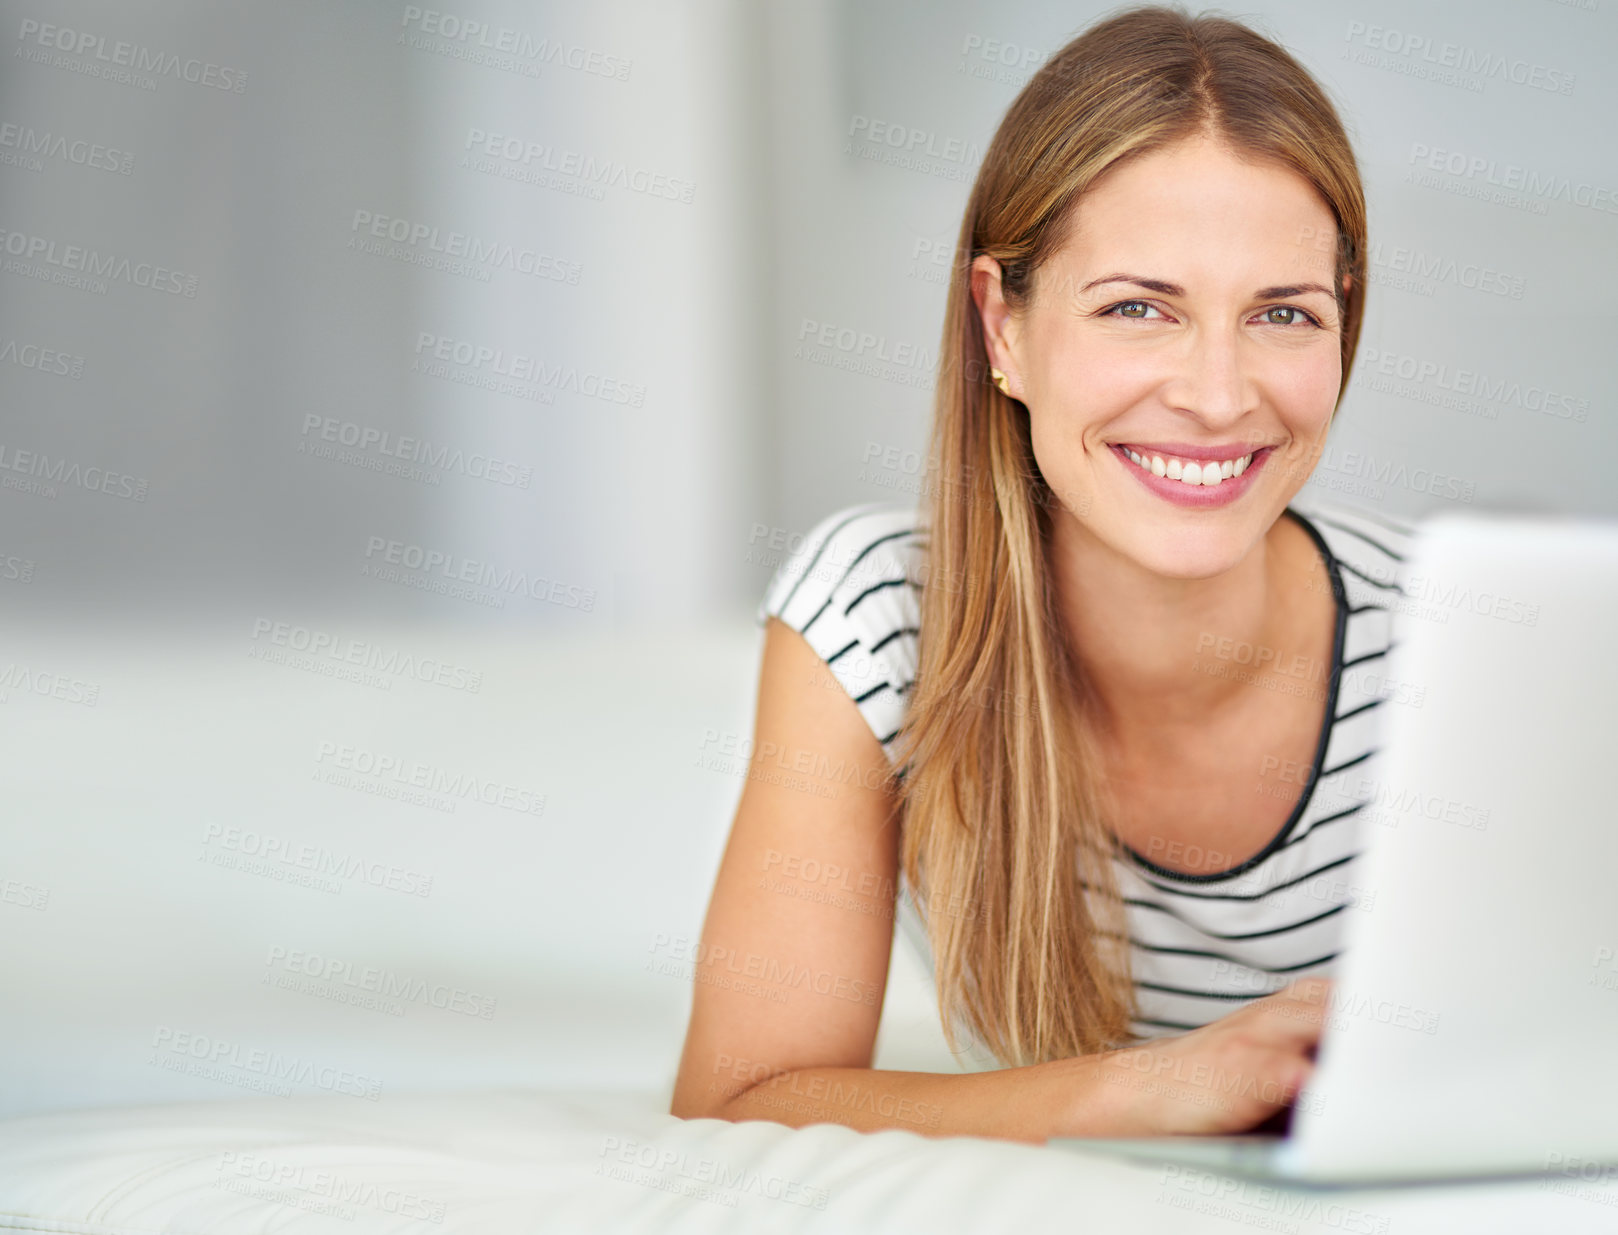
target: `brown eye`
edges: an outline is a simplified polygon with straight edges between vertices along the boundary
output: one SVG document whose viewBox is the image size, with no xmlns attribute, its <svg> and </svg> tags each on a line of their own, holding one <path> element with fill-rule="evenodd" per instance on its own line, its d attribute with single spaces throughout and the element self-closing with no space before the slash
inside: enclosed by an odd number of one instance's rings
<svg viewBox="0 0 1618 1235">
<path fill-rule="evenodd" d="M 1121 302 L 1106 311 L 1109 315 L 1114 315 L 1139 320 L 1150 320 L 1146 315 L 1157 310 L 1145 301 L 1133 301 Z"/>
</svg>

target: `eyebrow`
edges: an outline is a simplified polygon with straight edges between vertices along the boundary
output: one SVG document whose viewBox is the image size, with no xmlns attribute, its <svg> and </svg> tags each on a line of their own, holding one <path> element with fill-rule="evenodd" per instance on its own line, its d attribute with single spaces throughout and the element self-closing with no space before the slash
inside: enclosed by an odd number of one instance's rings
<svg viewBox="0 0 1618 1235">
<path fill-rule="evenodd" d="M 1115 273 L 1091 281 L 1083 285 L 1079 291 L 1084 292 L 1102 284 L 1116 282 L 1130 283 L 1164 295 L 1183 297 L 1186 293 L 1184 288 L 1174 283 L 1142 276 L 1124 273 Z M 1318 292 L 1335 298 L 1335 293 L 1329 288 L 1318 283 L 1309 282 L 1296 284 L 1273 286 L 1259 289 L 1254 296 L 1261 299 L 1296 296 L 1311 292 Z"/>
</svg>

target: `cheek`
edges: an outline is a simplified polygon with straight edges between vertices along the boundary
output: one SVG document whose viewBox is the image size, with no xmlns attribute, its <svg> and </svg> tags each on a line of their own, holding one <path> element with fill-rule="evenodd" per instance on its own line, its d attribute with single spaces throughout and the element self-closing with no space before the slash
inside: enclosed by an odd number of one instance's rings
<svg viewBox="0 0 1618 1235">
<path fill-rule="evenodd" d="M 1073 337 L 1042 339 L 1030 406 L 1035 408 L 1035 439 L 1074 439 L 1084 434 L 1090 427 L 1106 423 L 1129 410 L 1163 381 L 1163 362 L 1146 349 L 1108 345 L 1106 340 Z"/>
<path fill-rule="evenodd" d="M 1085 445 L 1095 432 L 1146 399 L 1163 380 L 1163 362 L 1145 349 L 1107 345 L 1106 340 L 1044 338 L 1039 340 L 1041 358 L 1030 395 L 1030 428 L 1033 453 L 1041 473 L 1056 492 L 1072 494 L 1084 487 L 1078 483 L 1090 466 Z"/>
<path fill-rule="evenodd" d="M 1340 385 L 1341 375 L 1340 359 L 1334 345 L 1332 349 L 1307 358 L 1299 357 L 1273 367 L 1265 379 L 1269 397 L 1281 418 L 1296 432 L 1321 431 L 1330 423 Z"/>
</svg>

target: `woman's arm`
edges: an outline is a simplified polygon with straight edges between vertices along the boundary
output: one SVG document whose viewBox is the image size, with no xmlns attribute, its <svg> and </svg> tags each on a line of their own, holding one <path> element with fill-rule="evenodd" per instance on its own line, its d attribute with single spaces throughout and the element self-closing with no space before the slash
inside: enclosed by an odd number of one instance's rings
<svg viewBox="0 0 1618 1235">
<path fill-rule="evenodd" d="M 853 701 L 802 636 L 772 617 L 767 624 L 751 765 L 713 892 L 694 966 L 693 1007 L 671 1108 L 676 1116 L 769 1120 L 794 1126 L 830 1122 L 865 1130 L 896 1128 L 937 1135 L 978 1135 L 1037 1141 L 1053 1136 L 1112 1136 L 1245 1130 L 1288 1105 L 1309 1069 L 1325 985 L 1303 985 L 1256 1003 L 1200 1031 L 1146 1047 L 962 1076 L 871 1069 L 892 941 L 899 866 L 897 798 L 886 785 L 887 759 Z"/>
</svg>

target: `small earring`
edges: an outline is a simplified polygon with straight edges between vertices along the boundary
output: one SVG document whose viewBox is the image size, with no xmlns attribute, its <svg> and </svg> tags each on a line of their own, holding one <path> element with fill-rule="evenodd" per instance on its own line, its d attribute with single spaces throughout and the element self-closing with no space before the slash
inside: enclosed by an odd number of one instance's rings
<svg viewBox="0 0 1618 1235">
<path fill-rule="evenodd" d="M 1006 374 L 997 368 L 991 367 L 990 372 L 991 378 L 994 383 L 1001 392 L 1009 397 L 1010 395 L 1008 378 Z"/>
</svg>

